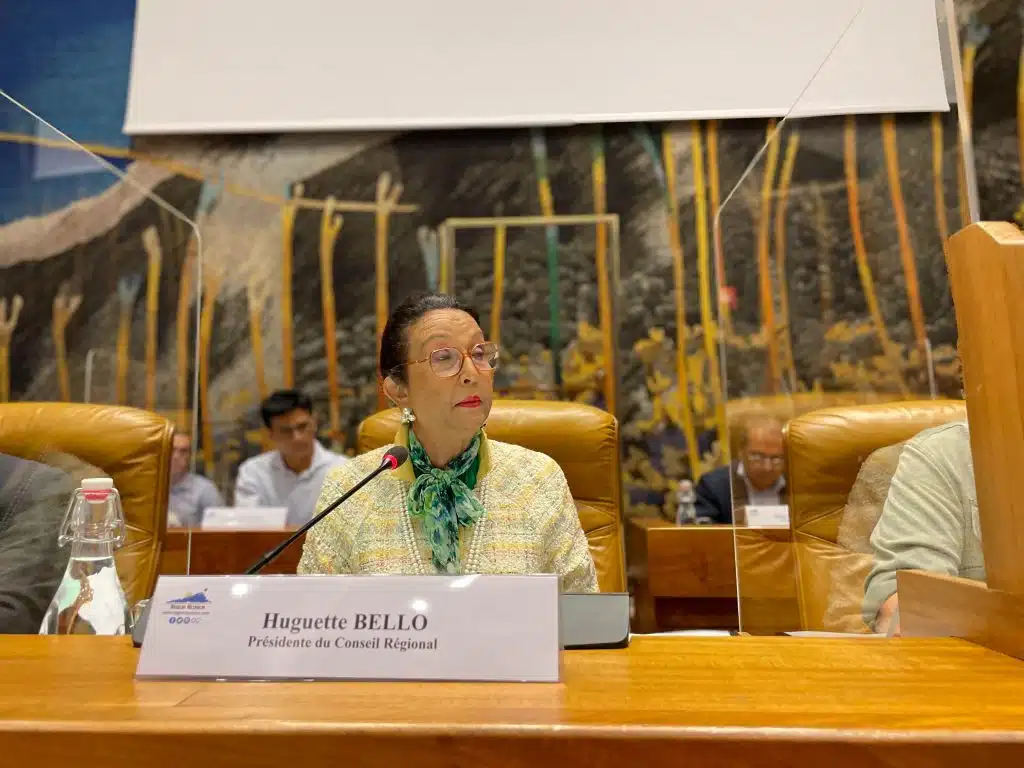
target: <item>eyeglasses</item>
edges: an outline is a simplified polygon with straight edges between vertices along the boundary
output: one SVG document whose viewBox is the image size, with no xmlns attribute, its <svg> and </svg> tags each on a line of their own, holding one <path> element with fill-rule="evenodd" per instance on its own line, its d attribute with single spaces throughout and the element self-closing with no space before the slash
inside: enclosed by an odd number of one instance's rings
<svg viewBox="0 0 1024 768">
<path fill-rule="evenodd" d="M 781 468 L 784 464 L 784 457 L 780 456 L 771 456 L 756 452 L 750 452 L 746 457 L 749 462 L 753 464 L 768 465 L 774 468 Z"/>
<path fill-rule="evenodd" d="M 426 358 L 419 360 L 411 361 L 406 365 L 413 365 L 428 362 L 434 374 L 440 378 L 447 378 L 457 375 L 462 368 L 464 358 L 468 357 L 476 369 L 482 373 L 487 373 L 495 370 L 498 364 L 500 353 L 498 345 L 492 342 L 482 342 L 465 351 L 450 347 L 436 349 Z"/>
</svg>

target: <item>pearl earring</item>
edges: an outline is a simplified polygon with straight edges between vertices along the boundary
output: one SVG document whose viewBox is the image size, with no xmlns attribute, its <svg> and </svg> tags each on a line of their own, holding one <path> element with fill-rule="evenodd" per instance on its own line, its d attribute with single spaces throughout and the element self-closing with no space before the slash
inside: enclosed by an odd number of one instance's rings
<svg viewBox="0 0 1024 768">
<path fill-rule="evenodd" d="M 411 409 L 407 407 L 403 407 L 401 411 L 401 423 L 406 424 L 410 424 L 416 420 L 415 416 Z"/>
</svg>

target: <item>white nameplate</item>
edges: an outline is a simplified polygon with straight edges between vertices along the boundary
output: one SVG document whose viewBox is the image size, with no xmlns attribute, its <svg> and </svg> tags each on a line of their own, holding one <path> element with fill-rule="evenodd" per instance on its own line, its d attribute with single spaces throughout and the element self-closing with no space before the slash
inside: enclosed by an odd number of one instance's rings
<svg viewBox="0 0 1024 768">
<path fill-rule="evenodd" d="M 458 576 L 161 576 L 153 595 L 145 637 L 136 676 L 142 678 L 451 680 L 557 682 L 559 678 L 559 589 L 557 575 L 468 575 Z"/>
<path fill-rule="evenodd" d="M 790 523 L 789 516 L 789 510 L 787 505 L 747 505 L 745 509 L 747 527 L 756 528 L 788 528 Z"/>
<path fill-rule="evenodd" d="M 204 511 L 201 528 L 212 530 L 279 530 L 285 527 L 287 512 L 287 507 L 209 507 Z"/>
</svg>

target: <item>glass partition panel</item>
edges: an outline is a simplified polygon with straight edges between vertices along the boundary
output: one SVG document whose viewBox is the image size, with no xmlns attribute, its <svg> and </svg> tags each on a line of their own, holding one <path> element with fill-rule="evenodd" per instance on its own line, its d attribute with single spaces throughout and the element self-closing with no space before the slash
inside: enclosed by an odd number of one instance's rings
<svg viewBox="0 0 1024 768">
<path fill-rule="evenodd" d="M 870 535 L 882 511 L 892 470 L 875 463 L 876 450 L 901 441 L 950 414 L 934 401 L 960 395 L 955 322 L 943 255 L 944 239 L 970 222 L 974 199 L 972 149 L 965 137 L 971 109 L 960 110 L 969 76 L 961 76 L 960 56 L 947 57 L 952 108 L 948 113 L 807 116 L 799 98 L 784 118 L 748 122 L 733 133 L 720 129 L 735 158 L 745 156 L 749 164 L 731 185 L 718 214 L 715 244 L 722 275 L 719 305 L 729 443 L 719 474 L 729 476 L 740 628 L 756 635 L 796 630 L 866 633 L 865 581 L 873 563 Z M 964 62 L 981 39 L 976 18 L 961 37 Z M 956 50 L 942 13 L 937 33 Z M 806 91 L 822 68 L 809 74 Z"/>
<path fill-rule="evenodd" d="M 585 403 L 615 413 L 618 386 L 617 343 L 613 314 L 614 298 L 618 292 L 619 217 L 608 213 L 565 215 L 552 214 L 540 216 L 505 216 L 447 219 L 442 225 L 443 259 L 450 265 L 455 294 L 471 306 L 484 308 L 485 335 L 501 345 L 503 358 L 495 379 L 496 396 L 504 398 L 558 400 Z"/>
<path fill-rule="evenodd" d="M 190 530 L 202 518 L 193 478 L 211 472 L 208 449 L 213 433 L 198 419 L 213 318 L 219 307 L 204 287 L 206 271 L 194 214 L 208 196 L 201 177 L 182 177 L 168 161 L 138 154 L 129 147 L 81 143 L 10 94 L 0 93 L 0 453 L 48 463 L 60 472 L 46 476 L 51 490 L 75 488 L 85 477 L 111 476 L 122 497 L 127 534 L 117 554 L 117 568 L 130 604 L 148 596 L 158 572 L 187 573 L 190 560 Z M 55 542 L 64 508 L 54 501 L 47 507 Z M 174 426 L 175 439 L 167 441 L 167 425 Z"/>
<path fill-rule="evenodd" d="M 383 395 L 377 370 L 379 337 L 391 312 L 411 294 L 426 290 L 447 290 L 478 311 L 483 331 L 503 349 L 495 381 L 497 398 L 568 400 L 640 415 L 640 409 L 618 390 L 617 287 L 620 216 L 609 211 L 616 200 L 632 200 L 636 175 L 653 191 L 657 179 L 644 168 L 634 174 L 633 165 L 648 158 L 630 127 L 357 134 L 139 138 L 136 151 L 170 160 L 179 175 L 195 173 L 216 182 L 216 203 L 202 223 L 207 264 L 222 269 L 217 294 L 225 309 L 213 324 L 208 389 L 200 420 L 213 434 L 210 474 L 231 500 L 241 464 L 280 446 L 262 422 L 259 403 L 279 388 L 296 388 L 311 397 L 321 447 L 348 456 L 379 446 L 380 431 L 359 433 L 361 423 L 391 405 Z M 249 564 L 238 554 L 219 552 L 201 564 L 227 572 Z M 232 541 L 255 560 L 273 541 L 253 536 Z M 302 548 L 301 541 L 282 555 L 275 570 L 294 572 Z M 312 515 L 316 491 L 296 495 L 295 511 Z M 630 235 L 637 263 L 644 265 L 646 240 L 636 228 Z M 612 503 L 588 519 L 594 531 L 607 524 Z M 603 498 L 616 499 L 619 488 L 611 474 Z M 649 194 L 636 202 L 636 219 L 646 214 Z M 634 368 L 634 388 L 644 389 L 642 372 Z M 618 209 L 633 214 L 631 201 Z"/>
</svg>

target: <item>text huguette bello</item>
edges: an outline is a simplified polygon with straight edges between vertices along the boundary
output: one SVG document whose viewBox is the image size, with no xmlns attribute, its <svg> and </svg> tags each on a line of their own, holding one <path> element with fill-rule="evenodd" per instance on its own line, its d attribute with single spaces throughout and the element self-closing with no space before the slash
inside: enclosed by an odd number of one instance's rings
<svg viewBox="0 0 1024 768">
<path fill-rule="evenodd" d="M 294 634 L 306 631 L 341 630 L 352 631 L 370 631 L 421 632 L 427 629 L 428 619 L 425 614 L 356 613 L 351 616 L 326 615 L 317 617 L 301 616 L 285 616 L 275 613 L 264 613 L 263 630 L 284 630 Z"/>
</svg>

